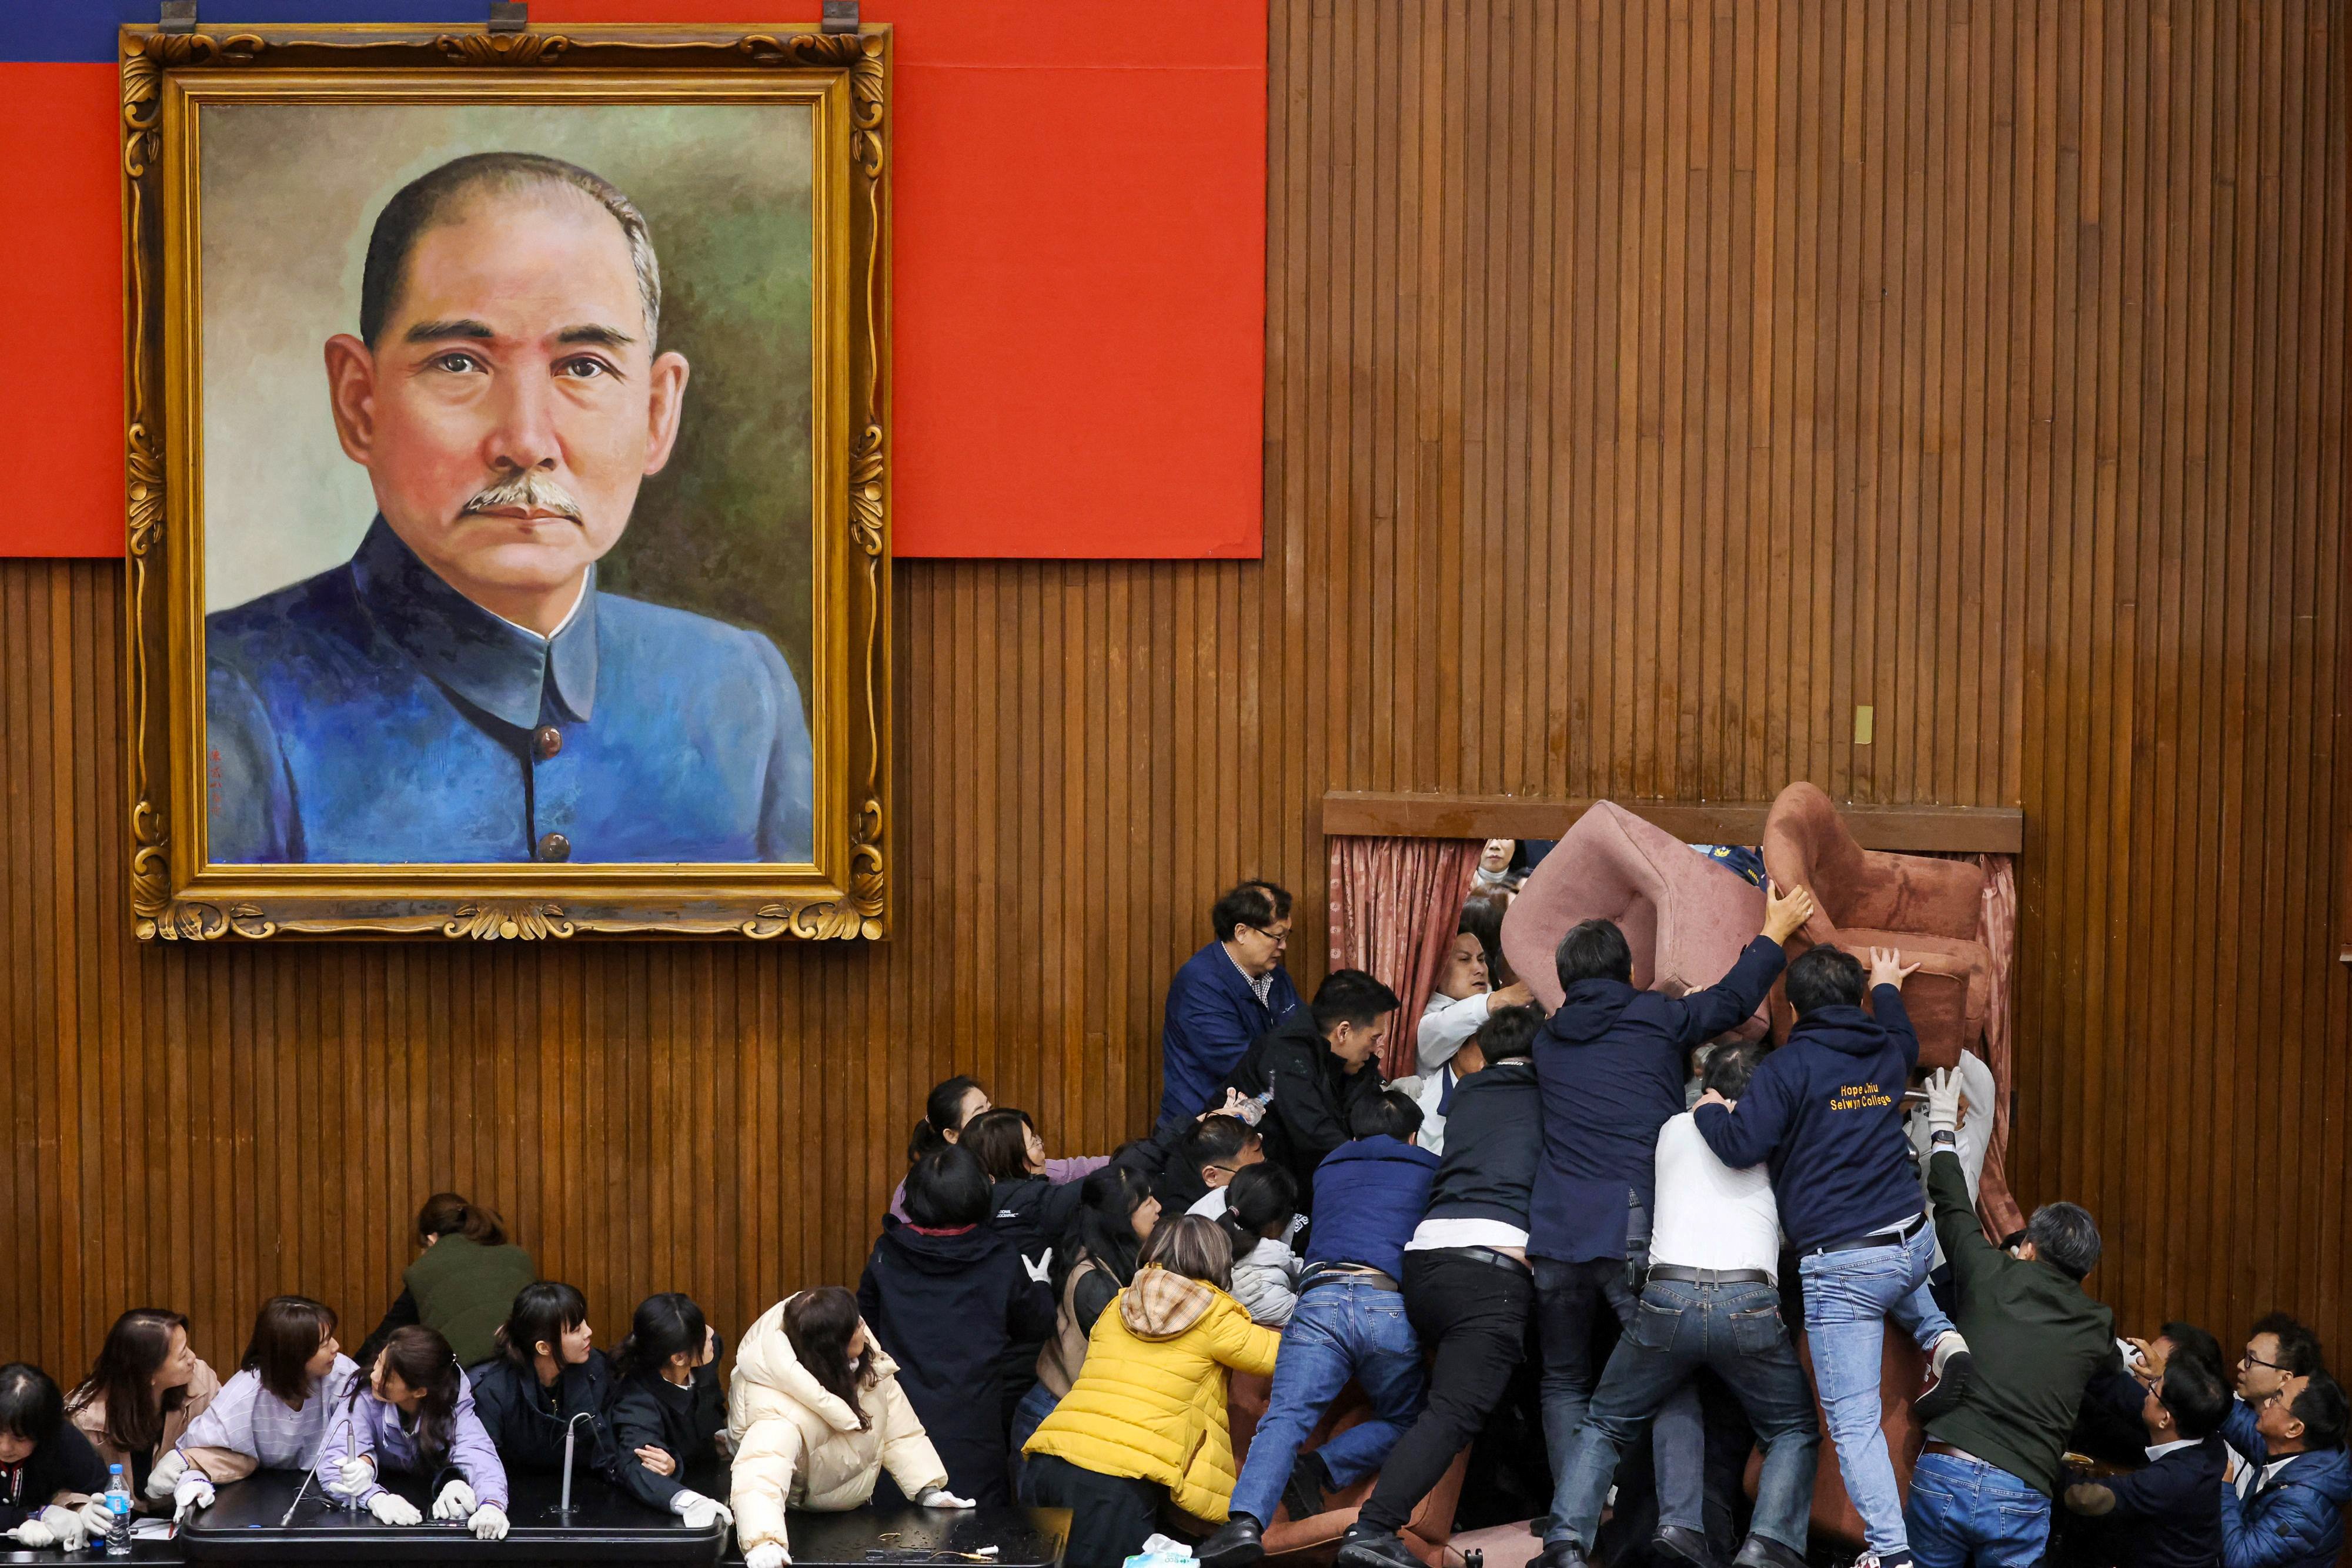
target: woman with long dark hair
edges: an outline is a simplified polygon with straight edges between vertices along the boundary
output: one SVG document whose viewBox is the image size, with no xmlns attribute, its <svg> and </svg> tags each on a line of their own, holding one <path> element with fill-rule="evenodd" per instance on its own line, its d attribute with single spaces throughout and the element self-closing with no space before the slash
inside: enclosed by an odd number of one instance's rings
<svg viewBox="0 0 2352 1568">
<path fill-rule="evenodd" d="M 138 1512 L 156 1511 L 144 1494 L 154 1468 L 221 1391 L 220 1380 L 191 1348 L 186 1317 L 163 1308 L 138 1308 L 123 1313 L 110 1329 L 89 1375 L 66 1396 L 67 1414 L 107 1466 L 121 1465 Z"/>
<path fill-rule="evenodd" d="M 1161 1207 L 1145 1174 L 1127 1165 L 1116 1163 L 1087 1176 L 1079 1186 L 1080 1204 L 1072 1226 L 1072 1244 L 1056 1257 L 1055 1286 L 1057 1306 L 1054 1333 L 1045 1340 L 1034 1364 L 1034 1382 L 1017 1407 L 1012 1427 L 1012 1444 L 1016 1458 L 1030 1435 L 1068 1391 L 1085 1360 L 1090 1334 L 1102 1312 L 1132 1280 L 1140 1249 L 1160 1220 Z"/>
<path fill-rule="evenodd" d="M 681 1292 L 653 1295 L 641 1303 L 614 1361 L 614 1387 L 608 1412 L 619 1457 L 615 1479 L 625 1490 L 649 1506 L 676 1513 L 695 1530 L 733 1519 L 728 1507 L 686 1487 L 678 1478 L 688 1469 L 712 1459 L 727 1417 L 717 1378 L 718 1337 L 697 1303 Z"/>
<path fill-rule="evenodd" d="M 428 1197 L 416 1216 L 414 1239 L 422 1252 L 403 1273 L 404 1290 L 364 1343 L 357 1359 L 362 1366 L 370 1366 L 394 1331 L 411 1324 L 431 1328 L 446 1338 L 463 1365 L 474 1365 L 496 1354 L 496 1334 L 518 1292 L 539 1278 L 529 1251 L 510 1242 L 503 1220 L 494 1210 L 450 1191 Z"/>
<path fill-rule="evenodd" d="M 260 1468 L 309 1470 L 315 1463 L 326 1432 L 331 1406 L 345 1394 L 358 1369 L 336 1340 L 337 1316 L 329 1307 L 303 1296 L 283 1295 L 270 1298 L 258 1312 L 238 1371 L 188 1427 L 174 1448 L 157 1464 L 144 1489 L 152 1500 L 172 1499 L 178 1517 L 212 1504 L 215 1486 L 243 1479 Z"/>
<path fill-rule="evenodd" d="M 478 1416 L 508 1472 L 562 1474 L 569 1437 L 575 1481 L 587 1474 L 613 1479 L 617 1468 L 617 1449 L 606 1415 L 611 1391 L 610 1365 L 595 1346 L 583 1294 L 569 1284 L 543 1280 L 520 1290 L 496 1335 L 497 1354 L 467 1371 Z"/>
<path fill-rule="evenodd" d="M 478 1540 L 500 1540 L 508 1533 L 508 1486 L 503 1466 L 477 1415 L 471 1392 L 446 1340 L 433 1329 L 414 1325 L 394 1331 L 363 1379 L 354 1379 L 347 1396 L 337 1402 L 315 1469 L 323 1489 L 353 1507 L 364 1507 L 383 1523 L 402 1526 L 420 1523 L 424 1515 L 412 1502 L 384 1488 L 379 1477 L 394 1470 L 422 1474 L 430 1479 L 446 1468 L 458 1473 L 437 1492 L 431 1512 L 436 1520 L 464 1521 Z"/>
<path fill-rule="evenodd" d="M 74 1505 L 104 1491 L 108 1479 L 106 1466 L 79 1429 L 66 1418 L 64 1397 L 56 1382 L 38 1368 L 21 1362 L 0 1365 L 0 1536 L 33 1551 L 56 1546 L 68 1552 L 79 1551 L 90 1535 L 84 1508 Z"/>
<path fill-rule="evenodd" d="M 879 1474 L 887 1469 L 901 1493 L 926 1507 L 970 1507 L 946 1490 L 947 1470 L 897 1380 L 895 1363 L 874 1343 L 848 1291 L 824 1286 L 786 1299 L 762 1315 L 744 1335 L 729 1393 L 729 1431 L 735 1448 L 731 1498 L 739 1542 L 748 1568 L 779 1568 L 787 1560 L 786 1508 L 836 1511 L 860 1508 L 871 1499 Z"/>
<path fill-rule="evenodd" d="M 1024 1341 L 1038 1345 L 1052 1330 L 1053 1302 L 1047 1285 L 1026 1266 L 1012 1238 L 992 1225 L 991 1185 L 976 1155 L 960 1145 L 936 1150 L 917 1164 L 907 1184 L 910 1223 L 887 1225 L 861 1277 L 856 1297 L 866 1322 L 898 1364 L 900 1384 L 946 1466 L 952 1488 L 987 1506 L 1011 1501 L 1004 1372 L 1009 1348 Z"/>
<path fill-rule="evenodd" d="M 1227 1188 L 1228 1203 L 1217 1222 L 1225 1232 L 1234 1259 L 1230 1293 L 1246 1308 L 1255 1322 L 1278 1330 L 1286 1324 L 1296 1306 L 1301 1263 L 1287 1237 L 1297 1216 L 1296 1179 L 1281 1166 L 1263 1162 L 1237 1171 Z"/>
<path fill-rule="evenodd" d="M 907 1148 L 909 1167 L 928 1154 L 960 1142 L 966 1125 L 992 1108 L 988 1093 L 976 1080 L 967 1075 L 957 1075 L 936 1084 L 927 1096 L 924 1114 L 915 1124 Z M 1055 1185 L 1076 1183 L 1109 1162 L 1106 1156 L 1045 1158 L 1042 1175 Z M 894 1193 L 887 1213 L 903 1223 L 907 1219 L 904 1181 Z"/>
</svg>

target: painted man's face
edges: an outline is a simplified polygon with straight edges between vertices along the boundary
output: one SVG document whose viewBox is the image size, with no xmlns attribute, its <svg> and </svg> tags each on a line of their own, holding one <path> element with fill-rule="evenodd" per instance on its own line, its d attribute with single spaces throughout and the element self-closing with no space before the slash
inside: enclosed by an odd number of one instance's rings
<svg viewBox="0 0 2352 1568">
<path fill-rule="evenodd" d="M 643 477 L 662 468 L 675 442 L 688 365 L 677 353 L 652 354 L 636 275 L 621 225 L 593 198 L 564 186 L 477 193 L 418 237 L 375 345 L 344 335 L 329 341 L 326 359 L 343 450 L 368 469 L 380 510 L 395 533 L 442 578 L 476 602 L 527 625 L 567 612 L 587 567 L 609 550 L 625 528 Z"/>
</svg>

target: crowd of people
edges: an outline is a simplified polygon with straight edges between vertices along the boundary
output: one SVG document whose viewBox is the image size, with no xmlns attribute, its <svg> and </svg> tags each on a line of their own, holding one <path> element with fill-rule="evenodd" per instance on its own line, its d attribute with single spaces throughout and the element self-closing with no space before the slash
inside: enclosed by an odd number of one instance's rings
<svg viewBox="0 0 2352 1568">
<path fill-rule="evenodd" d="M 28 1364 L 0 1365 L 0 1527 L 20 1546 L 75 1548 L 106 1528 L 108 1465 L 121 1465 L 141 1511 L 187 1517 L 257 1467 L 304 1471 L 327 1499 L 402 1526 L 431 1514 L 493 1541 L 507 1533 L 509 1473 L 575 1471 L 692 1525 L 731 1524 L 751 1568 L 789 1562 L 787 1509 L 852 1510 L 881 1495 L 943 1510 L 1019 1501 L 1069 1509 L 1071 1568 L 1113 1568 L 1159 1532 L 1192 1541 L 1206 1568 L 1247 1568 L 1273 1527 L 1361 1498 L 1337 1552 L 1345 1568 L 1416 1568 L 1415 1513 L 1531 1378 L 1549 1488 L 1541 1568 L 1648 1553 L 1665 1563 L 1789 1568 L 1806 1563 L 1822 1414 L 1872 1568 L 2059 1563 L 2073 1568 L 2324 1568 L 2336 1560 L 2352 1479 L 2346 1399 L 2312 1331 L 2282 1313 L 2257 1322 L 2233 1369 L 2213 1334 L 2179 1322 L 2127 1340 L 2083 1286 L 2102 1249 L 2091 1215 L 2053 1201 L 1998 1245 L 1985 1239 L 1974 1201 L 1992 1093 L 1981 1062 L 1922 1076 L 1896 951 L 1782 950 L 1811 910 L 1804 889 L 1772 889 L 1760 932 L 1717 985 L 1680 998 L 1636 989 L 1626 936 L 1606 920 L 1568 931 L 1554 956 L 1563 1003 L 1547 1015 L 1504 965 L 1498 928 L 1520 859 L 1506 841 L 1490 851 L 1395 1083 L 1378 1068 L 1401 1011 L 1396 993 L 1365 972 L 1336 969 L 1304 1000 L 1284 969 L 1292 901 L 1274 883 L 1244 882 L 1215 903 L 1211 940 L 1175 974 L 1166 999 L 1161 1113 L 1154 1132 L 1101 1157 L 1052 1158 L 1034 1119 L 961 1076 L 932 1089 L 857 1289 L 824 1285 L 787 1295 L 745 1331 L 722 1395 L 719 1337 L 684 1294 L 648 1297 L 613 1357 L 597 1349 L 582 1292 L 540 1274 L 492 1211 L 447 1193 L 425 1203 L 404 1291 L 354 1358 L 342 1355 L 332 1310 L 296 1295 L 263 1304 L 236 1373 L 224 1384 L 191 1352 L 185 1318 L 153 1308 L 125 1312 L 71 1391 Z M 1905 1495 L 1885 1434 L 1887 1403 L 1907 1400 L 1927 1437 Z M 1238 1455 L 1228 1416 L 1232 1373 L 1269 1379 L 1254 1437 Z M 1780 1044 L 1735 1038 L 1778 983 L 1796 1020 Z M 1918 1385 L 1883 1389 L 1889 1324 L 1920 1351 Z M 1751 1449 L 1761 1452 L 1751 1504 L 1738 1482 Z M 1343 1396 L 1361 1418 L 1326 1427 Z"/>
</svg>

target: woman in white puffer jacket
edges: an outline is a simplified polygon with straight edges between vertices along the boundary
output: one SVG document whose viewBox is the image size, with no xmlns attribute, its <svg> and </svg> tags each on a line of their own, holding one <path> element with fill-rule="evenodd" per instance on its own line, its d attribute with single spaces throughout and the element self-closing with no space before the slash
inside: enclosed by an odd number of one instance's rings
<svg viewBox="0 0 2352 1568">
<path fill-rule="evenodd" d="M 734 1447 L 730 1502 L 747 1568 L 777 1568 L 789 1560 L 785 1524 L 788 1506 L 820 1511 L 847 1511 L 869 1501 L 881 1469 L 887 1469 L 902 1493 L 926 1507 L 967 1508 L 972 1504 L 946 1491 L 947 1471 L 896 1379 L 897 1365 L 868 1334 L 850 1291 L 824 1286 L 789 1297 L 764 1313 L 742 1338 L 730 1390 L 728 1430 Z"/>
</svg>

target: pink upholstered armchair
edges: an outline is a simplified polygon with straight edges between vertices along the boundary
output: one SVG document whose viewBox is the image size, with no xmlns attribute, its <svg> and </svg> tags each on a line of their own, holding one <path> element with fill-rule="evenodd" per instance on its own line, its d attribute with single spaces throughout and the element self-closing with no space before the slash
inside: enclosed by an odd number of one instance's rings
<svg viewBox="0 0 2352 1568">
<path fill-rule="evenodd" d="M 1922 1068 L 1955 1067 L 1962 1048 L 1980 1046 L 1990 1006 L 1993 960 L 1976 938 L 1985 877 L 1973 862 L 1865 851 L 1853 840 L 1827 795 L 1811 783 L 1799 781 L 1783 789 L 1768 815 L 1761 852 L 1775 885 L 1808 887 L 1816 900 L 1816 915 L 1786 946 L 1791 959 L 1816 944 L 1833 943 L 1866 963 L 1871 946 L 1895 947 L 1921 968 L 1904 987 L 1905 1007 L 1920 1038 Z M 1778 986 L 1770 1001 L 1776 1034 L 1784 1034 L 1794 1017 Z"/>
<path fill-rule="evenodd" d="M 1633 952 L 1633 985 L 1679 996 L 1719 982 L 1761 927 L 1765 895 L 1748 881 L 1612 801 L 1595 801 L 1531 873 L 1503 921 L 1504 956 L 1548 1011 L 1562 1002 L 1555 958 L 1557 945 L 1571 927 L 1588 918 L 1610 918 L 1621 927 Z M 1756 1039 L 1766 1030 L 1763 1010 L 1733 1032 L 1737 1038 Z"/>
</svg>

